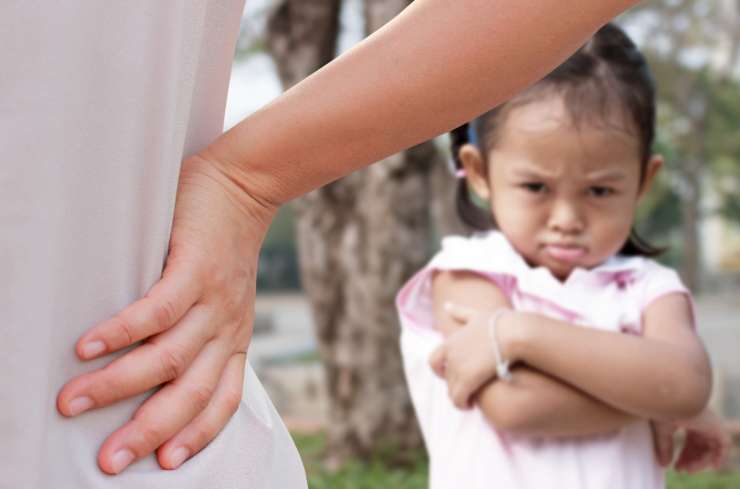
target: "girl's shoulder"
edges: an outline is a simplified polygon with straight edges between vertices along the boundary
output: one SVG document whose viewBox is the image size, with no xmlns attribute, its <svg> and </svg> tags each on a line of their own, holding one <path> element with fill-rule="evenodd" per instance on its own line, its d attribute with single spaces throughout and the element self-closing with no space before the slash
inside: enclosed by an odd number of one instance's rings
<svg viewBox="0 0 740 489">
<path fill-rule="evenodd" d="M 503 234 L 497 231 L 475 233 L 470 236 L 449 236 L 444 238 L 441 243 L 441 249 L 432 259 L 429 265 L 434 269 L 463 270 L 477 271 L 484 273 L 504 273 L 517 276 L 528 268 L 527 264 L 510 244 Z"/>
<path fill-rule="evenodd" d="M 428 264 L 413 276 L 399 291 L 396 298 L 396 304 L 404 329 L 433 331 L 433 311 L 432 284 L 435 273 L 441 271 L 467 271 L 477 273 L 487 277 L 495 282 L 505 291 L 514 283 L 512 275 L 517 275 L 515 271 L 517 260 L 524 263 L 522 258 L 513 250 L 501 233 L 493 232 L 479 233 L 468 237 L 460 236 L 449 236 L 442 240 L 441 247 Z"/>
</svg>

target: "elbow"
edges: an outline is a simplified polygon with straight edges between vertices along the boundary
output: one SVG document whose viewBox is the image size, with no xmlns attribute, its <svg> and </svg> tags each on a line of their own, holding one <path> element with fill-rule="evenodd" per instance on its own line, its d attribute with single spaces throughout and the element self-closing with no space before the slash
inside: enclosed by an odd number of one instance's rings
<svg viewBox="0 0 740 489">
<path fill-rule="evenodd" d="M 523 411 L 507 406 L 507 408 L 502 410 L 496 418 L 493 423 L 496 428 L 513 434 L 518 434 L 522 435 L 527 434 L 531 424 L 529 418 L 525 415 Z"/>
<path fill-rule="evenodd" d="M 485 416 L 489 422 L 497 429 L 513 433 L 525 433 L 531 424 L 531 417 L 529 411 L 530 404 L 527 402 L 525 393 L 514 389 L 501 389 L 509 392 L 504 393 L 502 392 L 494 393 L 486 399 L 480 400 L 486 405 L 481 405 Z"/>
<path fill-rule="evenodd" d="M 681 401 L 676 403 L 674 411 L 675 420 L 685 420 L 695 417 L 703 411 L 707 405 L 709 400 L 710 391 L 707 387 L 707 389 L 696 390 L 695 392 L 688 393 Z"/>
<path fill-rule="evenodd" d="M 674 382 L 673 388 L 666 389 L 670 394 L 664 397 L 671 400 L 671 406 L 669 406 L 669 410 L 672 421 L 689 419 L 694 417 L 703 411 L 706 407 L 710 399 L 712 382 L 711 375 L 711 371 L 708 364 L 705 366 L 696 366 L 687 372 Z"/>
<path fill-rule="evenodd" d="M 711 376 L 711 372 L 707 371 L 706 373 L 698 374 L 692 386 L 688 389 L 689 391 L 685 397 L 683 405 L 684 413 L 683 419 L 694 417 L 703 411 L 706 407 L 710 399 L 712 382 Z"/>
</svg>

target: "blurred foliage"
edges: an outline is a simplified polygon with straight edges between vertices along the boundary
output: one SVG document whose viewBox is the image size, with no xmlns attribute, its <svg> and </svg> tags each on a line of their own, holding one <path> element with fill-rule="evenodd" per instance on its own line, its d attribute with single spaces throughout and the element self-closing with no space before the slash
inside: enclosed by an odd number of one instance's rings
<svg viewBox="0 0 740 489">
<path fill-rule="evenodd" d="M 282 206 L 276 215 L 267 234 L 260 254 L 257 281 L 257 288 L 259 292 L 283 290 L 297 290 L 301 288 L 298 262 L 296 253 L 294 217 L 290 206 Z"/>
<path fill-rule="evenodd" d="M 671 245 L 665 259 L 673 265 L 680 263 L 698 266 L 701 249 L 683 249 L 687 235 L 701 237 L 701 221 L 718 214 L 730 222 L 740 223 L 740 210 L 737 197 L 740 186 L 740 72 L 740 5 L 730 0 L 656 0 L 643 3 L 622 16 L 620 20 L 636 37 L 639 47 L 647 56 L 656 80 L 658 92 L 658 112 L 657 151 L 666 156 L 666 165 L 651 194 L 647 196 L 638 216 L 638 228 L 657 245 Z M 685 209 L 694 208 L 698 214 L 698 222 L 686 221 Z"/>
<path fill-rule="evenodd" d="M 261 7 L 252 11 L 248 17 L 241 18 L 240 31 L 237 42 L 234 60 L 236 62 L 242 62 L 248 59 L 252 55 L 265 52 L 266 48 L 265 43 L 265 27 L 267 16 L 272 5 L 270 2 L 263 2 Z"/>
<path fill-rule="evenodd" d="M 292 209 L 289 205 L 281 207 L 274 218 L 264 242 L 264 247 L 268 248 L 273 247 L 278 247 L 283 244 L 288 243 L 292 243 L 295 239 L 295 230 L 294 226 L 295 222 Z"/>
</svg>

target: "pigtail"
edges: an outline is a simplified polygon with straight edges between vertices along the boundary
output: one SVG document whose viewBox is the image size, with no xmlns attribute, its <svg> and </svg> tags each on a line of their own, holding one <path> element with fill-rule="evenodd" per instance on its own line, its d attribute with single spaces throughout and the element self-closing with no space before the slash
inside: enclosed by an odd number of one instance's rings
<svg viewBox="0 0 740 489">
<path fill-rule="evenodd" d="M 635 229 L 632 229 L 627 240 L 618 253 L 627 256 L 634 256 L 655 257 L 660 255 L 667 251 L 667 247 L 655 247 L 639 236 Z"/>
<path fill-rule="evenodd" d="M 490 211 L 483 209 L 474 202 L 465 178 L 457 178 L 456 200 L 456 208 L 458 216 L 462 222 L 476 230 L 487 230 L 495 227 L 494 219 L 490 216 Z M 459 157 L 461 148 L 466 144 L 470 143 L 470 124 L 466 123 L 450 132 L 450 136 L 453 172 L 454 174 L 463 169 L 462 163 Z"/>
</svg>

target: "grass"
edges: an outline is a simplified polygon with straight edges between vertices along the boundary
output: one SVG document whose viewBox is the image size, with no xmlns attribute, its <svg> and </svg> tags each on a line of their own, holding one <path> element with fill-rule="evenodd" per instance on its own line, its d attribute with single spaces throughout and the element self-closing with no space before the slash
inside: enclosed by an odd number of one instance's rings
<svg viewBox="0 0 740 489">
<path fill-rule="evenodd" d="M 412 466 L 403 468 L 388 467 L 380 457 L 367 461 L 351 461 L 335 472 L 328 471 L 321 462 L 325 447 L 325 439 L 322 434 L 316 435 L 293 435 L 304 462 L 308 475 L 309 489 L 427 489 L 427 463 L 423 454 L 419 454 L 416 461 Z M 667 489 L 740 489 L 740 470 L 723 473 L 705 472 L 693 475 L 681 474 L 672 472 L 668 474 Z"/>
<path fill-rule="evenodd" d="M 740 471 L 733 471 L 724 473 L 706 472 L 691 475 L 672 472 L 668 474 L 668 489 L 740 489 Z"/>
<path fill-rule="evenodd" d="M 426 489 L 428 468 L 425 455 L 419 454 L 413 466 L 400 468 L 388 467 L 380 457 L 367 461 L 354 460 L 346 464 L 336 472 L 331 472 L 324 467 L 321 460 L 325 447 L 325 439 L 323 435 L 293 435 L 302 457 L 308 475 L 309 489 Z"/>
</svg>

